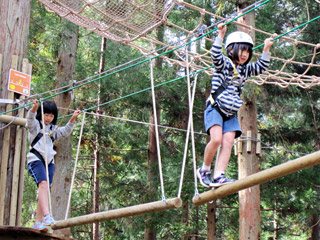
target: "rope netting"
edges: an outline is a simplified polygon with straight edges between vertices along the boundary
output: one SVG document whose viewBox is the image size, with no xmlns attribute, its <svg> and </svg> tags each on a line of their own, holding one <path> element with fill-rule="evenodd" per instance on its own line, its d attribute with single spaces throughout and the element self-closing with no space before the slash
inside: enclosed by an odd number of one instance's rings
<svg viewBox="0 0 320 240">
<path fill-rule="evenodd" d="M 166 21 L 166 16 L 174 5 L 173 1 L 167 0 L 85 0 L 38 0 L 41 2 L 50 10 L 78 25 L 93 31 L 102 36 L 112 40 L 127 43 L 145 34 L 154 28 Z"/>
<path fill-rule="evenodd" d="M 320 77 L 315 75 L 310 75 L 310 72 L 314 73 L 320 70 L 319 58 L 317 58 L 320 52 L 320 43 L 311 43 L 297 40 L 298 36 L 305 29 L 299 30 L 308 24 L 314 22 L 313 24 L 319 24 L 313 21 L 319 20 L 320 16 L 318 16 L 310 20 L 310 19 L 298 26 L 275 38 L 279 42 L 271 48 L 277 48 L 276 52 L 271 49 L 272 55 L 271 57 L 273 66 L 275 67 L 256 77 L 251 78 L 247 81 L 253 82 L 259 85 L 266 84 L 271 84 L 279 86 L 283 88 L 293 85 L 303 88 L 309 88 L 320 85 Z M 199 16 L 196 28 L 188 30 L 180 27 L 168 21 L 167 24 L 173 32 L 184 33 L 185 39 L 181 38 L 176 42 L 162 42 L 149 36 L 141 37 L 139 42 L 134 41 L 128 44 L 146 54 L 153 49 L 144 47 L 149 43 L 151 45 L 158 45 L 174 50 L 175 57 L 168 57 L 168 55 L 163 55 L 160 57 L 171 64 L 179 65 L 185 68 L 185 51 L 178 45 L 185 44 L 189 44 L 189 53 L 190 57 L 193 61 L 190 67 L 191 71 L 207 69 L 204 72 L 212 76 L 212 62 L 209 50 L 205 49 L 206 41 L 213 42 L 212 38 L 207 36 L 208 32 L 215 32 L 213 28 L 220 22 L 227 22 L 227 19 L 198 7 L 182 1 L 179 4 L 185 7 L 198 12 Z M 258 28 L 244 24 L 239 20 L 231 22 L 244 30 L 245 29 L 250 33 L 258 33 L 266 36 L 264 37 L 274 37 L 274 34 L 266 32 Z M 203 19 L 207 19 L 206 14 L 217 21 L 215 25 L 206 27 Z M 300 56 L 297 53 L 298 49 L 304 47 L 309 54 L 306 56 Z M 287 49 L 286 54 L 278 50 L 280 49 Z M 257 45 L 256 49 L 264 45 L 263 44 Z M 261 55 L 257 50 L 256 56 Z M 141 40 L 146 41 L 141 45 Z M 291 37 L 286 37 L 289 33 Z M 294 70 L 299 68 L 299 72 Z"/>
<path fill-rule="evenodd" d="M 227 19 L 208 11 L 204 9 L 183 1 L 147 0 L 71 0 L 39 0 L 48 8 L 63 17 L 102 36 L 115 41 L 119 41 L 125 44 L 137 49 L 145 55 L 160 57 L 170 64 L 179 65 L 185 68 L 186 64 L 184 46 L 188 45 L 190 59 L 192 62 L 190 65 L 190 72 L 201 70 L 210 75 L 212 74 L 210 53 L 205 47 L 206 40 L 212 42 L 212 38 L 208 34 L 215 33 L 216 23 L 229 21 Z M 280 51 L 276 51 L 272 52 L 272 59 L 275 67 L 271 69 L 263 74 L 248 80 L 259 85 L 266 84 L 273 84 L 284 88 L 289 86 L 294 85 L 304 88 L 309 88 L 320 85 L 320 77 L 311 74 L 320 71 L 319 59 L 317 62 L 317 57 L 320 47 L 320 43 L 310 43 L 297 40 L 298 36 L 304 29 L 299 29 L 318 19 L 319 17 L 307 20 L 299 26 L 278 37 L 277 49 L 291 49 L 291 52 L 285 54 Z M 174 6 L 186 9 L 191 13 L 195 13 L 199 16 L 193 20 L 197 22 L 195 29 L 186 29 L 178 25 L 167 20 L 166 18 L 170 11 Z M 233 15 L 231 18 L 238 20 L 231 22 L 252 33 L 258 33 L 266 36 L 265 38 L 273 36 L 273 33 L 269 33 L 255 27 L 246 25 Z M 149 32 L 160 24 L 165 24 L 167 28 L 166 31 L 170 36 L 161 41 L 153 37 Z M 305 57 L 298 56 L 297 50 L 302 47 L 306 48 L 309 55 Z M 155 46 L 161 46 L 165 51 L 172 50 L 173 54 L 159 54 L 159 51 L 155 51 Z M 247 13 L 257 7 L 258 2 L 244 10 Z M 214 20 L 210 27 L 204 21 L 209 18 Z M 260 1 L 259 4 L 265 4 L 269 1 Z M 291 37 L 286 36 L 289 32 Z M 300 71 L 295 71 L 298 67 Z"/>
</svg>

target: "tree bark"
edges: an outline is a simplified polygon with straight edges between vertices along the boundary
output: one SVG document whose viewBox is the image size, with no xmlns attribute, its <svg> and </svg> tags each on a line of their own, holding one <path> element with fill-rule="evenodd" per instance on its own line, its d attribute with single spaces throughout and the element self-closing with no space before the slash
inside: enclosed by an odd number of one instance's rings
<svg viewBox="0 0 320 240">
<path fill-rule="evenodd" d="M 150 119 L 149 136 L 148 159 L 148 184 L 147 201 L 151 201 L 152 197 L 156 196 L 156 191 L 155 191 L 158 187 L 159 181 L 157 182 L 154 180 L 159 176 L 157 168 L 158 164 L 157 150 L 156 139 L 156 135 L 154 123 L 155 123 L 155 116 L 153 111 L 151 111 Z M 156 240 L 156 235 L 154 223 L 156 219 L 153 219 L 151 216 L 146 219 L 145 225 L 145 229 L 144 240 Z M 160 26 L 157 29 L 157 39 L 162 43 L 164 36 L 164 28 Z M 155 61 L 154 69 L 161 69 L 162 65 L 162 61 L 161 58 L 156 58 Z M 159 124 L 160 118 L 160 111 L 159 106 L 157 103 L 157 95 L 155 92 L 156 104 L 156 109 L 157 121 Z M 156 77 L 156 71 L 155 74 Z"/>
<path fill-rule="evenodd" d="M 208 217 L 207 222 L 208 228 L 207 226 L 208 232 L 207 230 L 208 236 L 208 240 L 216 240 L 216 207 L 216 203 L 214 200 L 213 202 L 207 203 L 207 215 Z"/>
<path fill-rule="evenodd" d="M 190 225 L 189 224 L 189 203 L 188 201 L 184 201 L 182 207 L 182 224 L 184 224 L 186 226 Z M 189 234 L 191 233 L 187 232 L 183 235 L 182 234 L 181 240 L 188 240 L 189 238 Z"/>
<path fill-rule="evenodd" d="M 260 189 L 259 184 L 258 186 L 254 186 L 239 192 L 239 239 L 250 239 L 255 240 L 260 238 L 260 224 L 261 220 L 260 211 Z M 238 154 L 239 172 L 239 179 L 243 178 L 259 171 L 259 163 L 258 158 L 255 153 L 255 144 L 252 144 L 252 148 L 251 152 L 247 152 L 246 146 L 250 140 L 245 140 L 243 146 L 242 154 Z M 256 117 L 257 115 L 254 98 L 252 101 L 246 100 L 243 106 L 240 111 L 239 116 L 240 122 L 243 132 L 246 136 L 247 131 L 252 131 L 252 136 L 256 136 L 257 132 L 257 124 Z"/>
<path fill-rule="evenodd" d="M 74 163 L 72 160 L 72 155 L 71 136 L 69 136 L 56 143 L 56 148 L 57 154 L 55 158 L 56 169 L 53 183 L 51 199 L 52 197 L 52 209 L 53 215 L 56 220 L 60 220 L 65 218 L 65 213 L 67 205 Z M 62 20 L 64 25 L 64 30 L 61 34 L 61 43 L 58 55 L 57 75 L 56 73 L 57 84 L 56 87 L 59 87 L 71 84 L 75 66 L 75 61 L 78 39 L 78 27 L 72 23 Z M 59 95 L 54 99 L 59 109 L 59 115 L 67 114 L 70 105 L 72 100 L 72 90 Z M 60 230 L 64 235 L 69 236 L 70 234 L 70 229 Z M 67 122 L 69 119 L 65 119 Z"/>
<path fill-rule="evenodd" d="M 0 98 L 7 99 L 14 99 L 18 96 L 7 90 L 9 71 L 12 65 L 13 55 L 17 55 L 17 63 L 15 64 L 15 69 L 21 71 L 23 58 L 26 56 L 29 30 L 31 2 L 30 0 L 20 1 L 0 0 L 0 52 L 1 56 L 0 63 Z M 17 153 L 20 157 L 21 152 L 16 152 L 15 149 L 16 126 L 10 126 L 0 130 L 0 162 L 1 166 L 0 191 L 0 225 L 8 225 L 10 220 L 10 208 L 12 185 L 12 172 L 14 164 L 13 161 Z M 0 111 L 4 112 L 12 109 L 12 105 L 0 105 Z M 21 198 L 17 204 L 22 205 Z M 16 112 L 8 114 L 10 115 L 16 114 Z"/>
<path fill-rule="evenodd" d="M 154 123 L 155 123 L 155 117 L 153 113 L 151 113 L 150 118 L 149 137 L 148 158 L 148 178 L 147 197 L 147 201 L 152 201 L 152 198 L 157 195 L 156 192 L 157 186 L 157 182 L 156 184 L 155 180 L 157 176 L 158 175 L 156 170 L 157 168 L 157 159 L 158 161 L 157 152 L 156 135 Z M 156 234 L 154 224 L 154 220 L 151 215 L 146 218 L 145 225 L 145 227 L 144 240 L 155 240 L 156 238 Z M 159 116 L 160 112 L 158 106 L 157 109 L 157 119 L 159 123 Z"/>
<path fill-rule="evenodd" d="M 99 206 L 100 184 L 98 174 L 99 176 L 100 166 L 100 147 L 101 139 L 100 137 L 101 133 L 100 132 L 101 120 L 99 116 L 96 116 L 97 127 L 97 131 L 95 135 L 95 142 L 94 147 L 95 145 L 94 154 L 94 160 L 95 158 L 93 173 L 93 211 L 94 213 L 99 212 Z M 105 60 L 106 62 L 105 56 L 106 44 L 107 40 L 106 38 L 102 38 L 101 43 L 100 61 L 99 68 L 99 73 L 100 73 L 104 72 L 105 66 Z M 99 222 L 95 222 L 92 226 L 92 239 L 94 240 L 98 240 L 100 239 L 99 228 Z M 97 103 L 98 107 L 97 109 L 97 113 L 100 113 L 100 106 L 101 101 L 100 97 L 101 93 L 101 84 L 99 80 L 98 87 L 98 96 Z"/>
<path fill-rule="evenodd" d="M 312 215 L 311 220 L 312 229 L 311 240 L 319 240 L 320 238 L 320 218 L 318 214 L 316 213 Z"/>
<path fill-rule="evenodd" d="M 253 240 L 260 239 L 260 224 L 261 220 L 260 205 L 260 187 L 257 185 L 241 191 L 239 193 L 239 239 L 251 239 Z M 247 136 L 251 130 L 252 138 L 256 138 L 258 132 L 257 127 L 257 114 L 255 97 L 253 95 L 252 91 L 249 91 L 250 101 L 247 96 L 244 99 L 244 103 L 239 112 L 239 118 L 244 137 Z M 247 151 L 247 146 L 249 143 L 250 139 L 244 141 L 242 152 L 238 157 L 239 179 L 243 178 L 259 171 L 259 160 L 256 154 L 256 141 L 252 141 L 252 147 L 251 151 Z M 250 26 L 255 26 L 255 17 L 254 12 L 248 14 L 238 21 Z M 239 11 L 248 6 L 252 1 L 239 1 L 237 5 Z M 237 29 L 249 33 L 255 40 L 254 32 L 249 32 L 250 29 L 244 28 Z"/>
</svg>

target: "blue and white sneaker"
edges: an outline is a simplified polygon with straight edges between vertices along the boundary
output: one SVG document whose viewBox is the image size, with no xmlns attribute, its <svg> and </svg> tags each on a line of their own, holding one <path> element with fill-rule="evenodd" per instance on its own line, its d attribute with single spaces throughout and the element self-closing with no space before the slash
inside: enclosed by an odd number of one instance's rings
<svg viewBox="0 0 320 240">
<path fill-rule="evenodd" d="M 33 229 L 40 230 L 42 232 L 47 232 L 48 230 L 48 228 L 40 221 L 36 221 L 34 225 L 32 227 Z"/>
<path fill-rule="evenodd" d="M 235 180 L 234 179 L 230 179 L 224 176 L 226 175 L 222 174 L 219 177 L 214 179 L 210 185 L 210 187 L 219 187 L 223 185 L 228 184 L 235 182 Z"/>
<path fill-rule="evenodd" d="M 55 221 L 51 214 L 46 214 L 48 215 L 45 215 L 42 221 L 43 224 L 47 226 L 55 223 Z"/>
<path fill-rule="evenodd" d="M 212 184 L 211 171 L 204 171 L 200 168 L 198 168 L 197 171 L 197 176 L 199 180 L 201 185 L 208 188 L 210 187 L 210 184 Z"/>
</svg>

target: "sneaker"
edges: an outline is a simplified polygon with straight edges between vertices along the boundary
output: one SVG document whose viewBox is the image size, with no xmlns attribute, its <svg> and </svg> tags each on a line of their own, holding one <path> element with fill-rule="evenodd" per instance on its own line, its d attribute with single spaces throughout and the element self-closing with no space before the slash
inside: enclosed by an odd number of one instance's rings
<svg viewBox="0 0 320 240">
<path fill-rule="evenodd" d="M 235 180 L 234 179 L 230 179 L 224 176 L 226 175 L 222 174 L 217 178 L 213 180 L 213 181 L 210 185 L 210 187 L 219 187 L 223 185 L 235 182 Z"/>
<path fill-rule="evenodd" d="M 47 227 L 41 222 L 40 221 L 36 221 L 34 225 L 31 227 L 34 229 L 42 231 L 42 232 L 47 231 L 48 231 Z"/>
<path fill-rule="evenodd" d="M 45 215 L 42 221 L 43 224 L 46 225 L 50 225 L 55 223 L 55 221 L 51 215 L 52 214 L 49 214 Z"/>
<path fill-rule="evenodd" d="M 200 169 L 202 168 L 198 168 L 197 171 L 197 176 L 202 186 L 203 185 L 205 187 L 209 188 L 210 186 L 211 183 L 212 185 L 211 171 L 204 171 Z"/>
</svg>

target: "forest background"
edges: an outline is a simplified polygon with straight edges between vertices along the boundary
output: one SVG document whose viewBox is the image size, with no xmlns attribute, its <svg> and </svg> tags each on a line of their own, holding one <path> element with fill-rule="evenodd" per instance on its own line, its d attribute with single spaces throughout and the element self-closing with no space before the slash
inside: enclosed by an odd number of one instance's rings
<svg viewBox="0 0 320 240">
<path fill-rule="evenodd" d="M 86 116 L 75 180 L 73 189 L 70 215 L 75 216 L 148 202 L 162 200 L 155 146 L 151 141 L 152 128 L 147 124 L 126 121 L 122 119 L 131 119 L 140 122 L 153 123 L 151 91 L 139 91 L 150 87 L 150 65 L 146 63 L 105 77 L 84 87 L 67 92 L 57 101 L 59 106 L 70 104 L 70 109 L 92 109 Z M 40 93 L 79 81 L 142 56 L 139 51 L 119 43 L 103 39 L 96 34 L 79 27 L 49 12 L 37 1 L 32 1 L 28 53 L 28 60 L 33 64 L 32 79 L 32 94 Z M 260 160 L 260 168 L 265 169 L 313 152 L 320 149 L 320 128 L 319 124 L 320 94 L 319 86 L 307 90 L 296 86 L 281 88 L 277 86 L 248 84 L 246 88 L 253 90 L 257 103 L 258 130 L 262 135 L 262 154 Z M 320 188 L 319 167 L 317 166 L 261 185 L 261 239 L 319 239 L 319 202 Z M 72 228 L 72 235 L 78 239 L 208 239 L 207 224 L 207 205 L 196 207 L 191 203 L 195 192 L 192 157 L 189 151 L 182 194 L 183 208 L 130 218 L 101 222 L 99 226 L 85 225 Z M 156 88 L 156 94 L 159 124 L 174 128 L 160 128 L 160 148 L 166 197 L 175 197 L 178 190 L 186 133 L 178 129 L 186 129 L 189 112 L 186 79 Z M 319 14 L 320 4 L 313 0 L 298 1 L 274 0 L 256 12 L 256 27 L 271 33 L 282 33 L 298 25 Z M 67 158 L 69 145 L 74 160 L 80 129 L 79 123 L 75 129 L 70 143 L 58 143 L 57 168 L 52 196 L 54 215 L 57 219 L 62 219 L 64 214 L 57 205 L 59 191 L 65 191 L 65 182 L 70 182 L 74 162 Z M 238 239 L 239 229 L 238 195 L 235 194 L 215 202 L 215 239 Z M 197 165 L 201 164 L 207 138 L 203 129 L 203 111 L 207 92 L 210 87 L 210 76 L 199 73 L 194 108 L 194 121 Z M 26 173 L 23 206 L 23 226 L 31 226 L 33 213 L 36 207 L 36 188 L 31 178 Z M 237 1 L 198 1 L 188 2 L 225 17 L 236 11 Z M 157 60 L 155 70 L 155 83 L 159 84 L 179 76 L 185 69 Z M 199 16 L 182 7 L 175 7 L 169 15 L 170 21 L 178 23 L 188 29 L 193 29 Z M 320 40 L 319 22 L 315 22 L 300 32 L 291 34 L 293 38 L 316 44 Z M 287 58 L 292 55 L 293 47 L 278 48 L 276 43 L 270 53 Z M 153 34 L 158 38 L 170 38 L 175 33 L 165 26 L 160 26 Z M 296 58 L 309 63 L 312 53 L 300 46 Z M 233 155 L 228 170 L 229 177 L 237 178 L 237 157 Z M 300 73 L 304 71 L 305 66 L 293 65 L 291 71 Z M 307 74 L 320 76 L 320 70 L 313 68 Z M 265 37 L 256 33 L 256 42 L 261 43 Z M 276 70 L 280 65 L 273 61 L 271 68 Z M 71 113 L 62 108 L 61 116 Z M 63 124 L 67 118 L 62 117 L 58 123 Z M 96 117 L 95 112 L 101 113 L 103 117 Z M 320 63 L 319 54 L 315 62 Z M 199 187 L 200 192 L 206 190 Z"/>
</svg>

